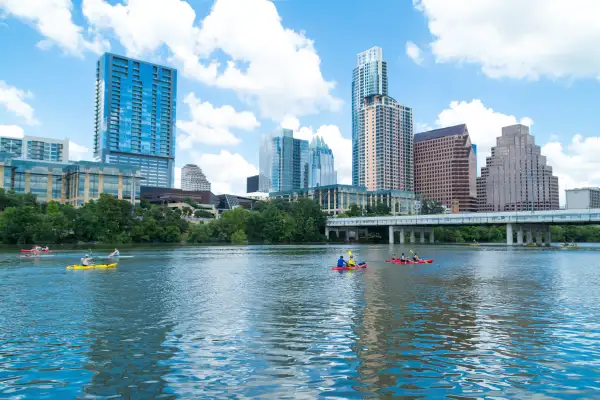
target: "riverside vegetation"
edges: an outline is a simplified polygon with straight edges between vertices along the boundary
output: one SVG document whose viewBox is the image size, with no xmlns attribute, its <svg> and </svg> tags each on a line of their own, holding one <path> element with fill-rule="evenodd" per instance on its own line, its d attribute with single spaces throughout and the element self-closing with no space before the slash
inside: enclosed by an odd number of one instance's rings
<svg viewBox="0 0 600 400">
<path fill-rule="evenodd" d="M 300 243 L 325 241 L 324 232 L 326 218 L 317 203 L 309 199 L 299 199 L 295 204 L 279 200 L 256 203 L 252 211 L 241 208 L 223 212 L 220 218 L 200 224 L 190 224 L 183 217 L 190 214 L 184 211 L 163 206 L 151 205 L 145 202 L 135 207 L 128 202 L 103 193 L 98 200 L 92 201 L 79 208 L 51 201 L 45 204 L 38 203 L 34 194 L 20 194 L 0 188 L 0 242 L 6 244 L 27 244 L 98 243 L 113 244 L 142 243 L 178 243 L 185 241 L 193 243 Z M 435 228 L 436 241 L 444 242 L 503 242 L 505 238 L 505 228 L 501 226 L 471 226 L 456 228 Z M 578 242 L 600 242 L 600 226 L 577 226 L 551 226 L 552 237 L 555 241 Z M 389 215 L 390 211 L 385 205 L 380 204 L 364 210 L 354 205 L 345 216 L 376 215 Z M 383 240 L 385 233 L 378 234 L 376 230 L 371 230 L 373 241 Z"/>
</svg>

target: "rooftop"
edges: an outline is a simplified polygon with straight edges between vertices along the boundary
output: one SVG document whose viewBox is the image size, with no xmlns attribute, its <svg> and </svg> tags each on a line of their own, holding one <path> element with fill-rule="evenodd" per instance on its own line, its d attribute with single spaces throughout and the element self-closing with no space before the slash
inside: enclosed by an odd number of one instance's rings
<svg viewBox="0 0 600 400">
<path fill-rule="evenodd" d="M 466 124 L 461 124 L 455 126 L 447 127 L 420 133 L 414 135 L 414 141 L 415 143 L 423 141 L 431 140 L 449 136 L 459 135 L 464 134 L 467 129 Z"/>
</svg>

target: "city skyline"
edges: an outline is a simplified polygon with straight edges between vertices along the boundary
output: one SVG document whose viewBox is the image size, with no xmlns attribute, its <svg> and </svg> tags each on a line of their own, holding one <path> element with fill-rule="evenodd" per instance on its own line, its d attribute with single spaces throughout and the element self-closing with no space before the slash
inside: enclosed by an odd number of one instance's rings
<svg viewBox="0 0 600 400">
<path fill-rule="evenodd" d="M 502 12 L 487 4 L 481 6 L 479 23 L 460 7 L 456 9 L 456 23 L 450 23 L 443 5 L 427 0 L 406 3 L 383 1 L 376 10 L 360 3 L 361 15 L 352 14 L 353 7 L 339 7 L 339 3 L 282 2 L 221 0 L 217 2 L 174 2 L 190 7 L 185 9 L 163 7 L 167 2 L 156 1 L 157 12 L 166 17 L 178 13 L 179 35 L 171 34 L 167 24 L 148 22 L 147 15 L 131 13 L 122 21 L 115 17 L 116 4 L 98 0 L 103 8 L 84 7 L 85 2 L 74 0 L 71 8 L 65 8 L 56 30 L 46 30 L 44 23 L 52 10 L 40 8 L 40 1 L 16 8 L 11 2 L 2 4 L 3 20 L 0 29 L 0 43 L 11 61 L 0 65 L 0 132 L 12 135 L 27 135 L 71 140 L 70 151 L 74 159 L 91 159 L 93 110 L 89 109 L 95 95 L 89 79 L 95 74 L 95 60 L 104 50 L 180 69 L 176 167 L 191 163 L 202 165 L 216 192 L 244 193 L 246 176 L 258 174 L 258 156 L 254 150 L 262 133 L 283 126 L 295 126 L 307 136 L 320 132 L 334 152 L 341 183 L 350 183 L 351 175 L 351 80 L 357 52 L 376 46 L 386 49 L 388 74 L 395 77 L 389 84 L 389 93 L 414 109 L 414 133 L 466 122 L 478 152 L 478 170 L 483 166 L 501 127 L 521 122 L 535 125 L 536 140 L 559 179 L 561 200 L 567 188 L 599 185 L 600 179 L 596 157 L 600 143 L 591 105 L 600 100 L 595 81 L 597 62 L 581 50 L 592 35 L 585 25 L 575 27 L 583 33 L 563 38 L 569 46 L 559 46 L 543 23 L 526 32 L 501 21 Z M 500 36 L 493 52 L 476 42 L 486 35 L 456 36 L 453 28 L 459 25 L 478 33 L 484 25 L 495 26 Z M 522 16 L 540 17 L 532 7 L 499 3 L 495 6 Z M 391 23 L 386 31 L 363 28 L 362 18 L 375 16 Z M 585 11 L 559 7 L 551 15 L 572 15 L 571 19 L 559 18 L 567 25 Z M 531 34 L 544 44 L 542 54 L 524 45 Z M 245 39 L 254 44 L 241 53 L 236 44 Z M 327 29 L 320 19 L 330 18 L 338 29 Z M 290 37 L 273 41 L 285 30 L 289 29 Z M 202 21 L 209 16 L 215 24 L 203 27 Z M 219 26 L 225 26 L 224 36 L 216 33 Z M 244 22 L 239 24 L 223 23 L 233 19 Z M 119 0 L 125 11 L 131 6 Z M 235 61 L 229 70 L 225 67 L 230 60 Z M 441 30 L 430 28 L 437 22 Z M 211 61 L 221 64 L 213 69 Z"/>
</svg>

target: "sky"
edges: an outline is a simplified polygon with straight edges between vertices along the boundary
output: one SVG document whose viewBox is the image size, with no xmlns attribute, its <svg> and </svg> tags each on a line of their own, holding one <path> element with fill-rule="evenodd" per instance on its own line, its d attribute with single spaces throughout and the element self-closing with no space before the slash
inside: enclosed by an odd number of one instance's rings
<svg viewBox="0 0 600 400">
<path fill-rule="evenodd" d="M 297 137 L 308 139 L 320 134 L 333 150 L 340 183 L 351 183 L 351 81 L 357 53 L 374 46 L 381 47 L 388 66 L 389 95 L 414 110 L 415 133 L 428 129 L 466 123 L 473 141 L 478 147 L 478 168 L 482 166 L 504 125 L 526 123 L 559 180 L 561 204 L 567 187 L 600 186 L 600 143 L 597 113 L 600 102 L 599 0 L 186 0 L 0 0 L 0 135 L 29 135 L 70 139 L 71 159 L 91 159 L 94 123 L 94 93 L 96 60 L 106 51 L 168 65 L 178 69 L 176 176 L 185 163 L 199 164 L 212 184 L 214 193 L 245 193 L 246 177 L 257 173 L 259 137 L 282 126 L 297 130 Z"/>
</svg>

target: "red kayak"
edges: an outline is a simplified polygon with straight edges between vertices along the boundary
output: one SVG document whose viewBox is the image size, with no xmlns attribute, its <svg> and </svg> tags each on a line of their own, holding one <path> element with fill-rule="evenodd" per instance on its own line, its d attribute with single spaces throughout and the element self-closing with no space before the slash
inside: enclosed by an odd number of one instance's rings
<svg viewBox="0 0 600 400">
<path fill-rule="evenodd" d="M 330 268 L 333 270 L 340 271 L 354 270 L 357 269 L 362 269 L 367 268 L 368 264 L 367 263 L 363 263 L 353 267 L 334 267 Z"/>
<path fill-rule="evenodd" d="M 433 263 L 434 260 L 432 259 L 425 259 L 417 261 L 413 261 L 407 260 L 409 261 L 391 260 L 386 260 L 386 262 L 388 262 L 396 264 L 429 264 Z"/>
<path fill-rule="evenodd" d="M 20 252 L 23 253 L 33 253 L 36 251 L 32 249 L 21 249 Z M 40 250 L 39 252 L 44 253 L 48 253 L 52 251 L 50 250 Z"/>
</svg>

